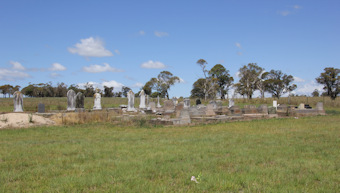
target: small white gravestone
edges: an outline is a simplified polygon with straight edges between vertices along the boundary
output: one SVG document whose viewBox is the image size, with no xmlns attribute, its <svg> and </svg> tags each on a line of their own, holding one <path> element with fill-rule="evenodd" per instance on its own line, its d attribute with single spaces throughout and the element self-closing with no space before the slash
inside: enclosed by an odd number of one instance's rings
<svg viewBox="0 0 340 193">
<path fill-rule="evenodd" d="M 273 102 L 273 108 L 274 106 L 277 110 L 277 105 L 278 107 L 277 102 L 275 99 Z"/>
<path fill-rule="evenodd" d="M 162 106 L 160 104 L 159 96 L 157 96 L 157 108 L 161 108 Z"/>
<path fill-rule="evenodd" d="M 93 110 L 101 110 L 102 109 L 101 104 L 101 94 L 99 93 L 95 93 L 94 96 L 94 105 Z"/>
<path fill-rule="evenodd" d="M 23 94 L 19 91 L 15 91 L 17 92 L 14 92 L 13 97 L 14 95 L 14 112 L 23 112 Z"/>
<path fill-rule="evenodd" d="M 184 108 L 189 108 L 190 106 L 190 99 L 184 99 Z"/>
<path fill-rule="evenodd" d="M 145 109 L 146 108 L 145 101 L 145 94 L 144 90 L 141 90 L 140 95 L 139 93 L 140 99 L 140 103 L 139 108 L 141 109 Z"/>
<path fill-rule="evenodd" d="M 128 100 L 128 104 L 127 111 L 136 111 L 136 109 L 134 107 L 134 98 L 135 96 L 132 90 L 130 90 L 127 94 Z"/>
<path fill-rule="evenodd" d="M 228 109 L 229 108 L 230 108 L 235 105 L 234 102 L 234 100 L 233 99 L 229 99 Z"/>
<path fill-rule="evenodd" d="M 305 107 L 304 103 L 301 103 L 298 108 L 299 109 L 305 109 Z"/>
<path fill-rule="evenodd" d="M 70 89 L 67 93 L 67 111 L 73 111 L 75 110 L 76 102 L 76 94 L 74 90 Z"/>
</svg>

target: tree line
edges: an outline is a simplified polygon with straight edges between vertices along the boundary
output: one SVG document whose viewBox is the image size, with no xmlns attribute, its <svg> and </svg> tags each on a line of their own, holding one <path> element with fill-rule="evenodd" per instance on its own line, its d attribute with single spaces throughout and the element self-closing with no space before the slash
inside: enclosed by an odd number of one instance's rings
<svg viewBox="0 0 340 193">
<path fill-rule="evenodd" d="M 266 92 L 279 99 L 283 95 L 287 93 L 289 94 L 298 87 L 293 82 L 295 77 L 284 73 L 280 70 L 272 70 L 268 71 L 254 63 L 250 63 L 241 67 L 238 72 L 239 82 L 234 83 L 234 78 L 230 75 L 228 70 L 222 64 L 217 64 L 210 69 L 207 69 L 207 61 L 200 59 L 196 62 L 201 69 L 203 76 L 194 82 L 190 98 L 214 99 L 219 95 L 223 100 L 226 95 L 229 99 L 229 90 L 234 87 L 234 95 L 238 94 L 251 100 L 255 91 L 259 91 L 263 99 Z M 114 87 L 104 86 L 103 90 L 96 90 L 91 83 L 86 83 L 82 89 L 77 85 L 73 84 L 69 86 L 62 82 L 57 84 L 57 86 L 53 86 L 51 81 L 47 83 L 31 84 L 23 88 L 20 92 L 29 97 L 66 97 L 68 90 L 73 89 L 76 93 L 81 92 L 87 97 L 92 97 L 97 92 L 101 93 L 104 97 L 127 97 L 130 88 L 123 86 L 121 90 L 114 92 Z M 169 99 L 169 90 L 174 84 L 178 83 L 182 80 L 168 71 L 161 71 L 158 76 L 152 78 L 141 88 L 145 93 L 153 98 L 159 97 Z M 340 69 L 328 67 L 315 80 L 324 86 L 324 91 L 321 95 L 330 97 L 334 100 L 340 93 Z M 9 97 L 16 91 L 20 90 L 20 86 L 14 86 L 8 84 L 0 86 L 0 91 L 4 97 Z M 319 90 L 314 90 L 311 96 L 320 96 Z M 135 94 L 138 98 L 140 91 Z"/>
</svg>

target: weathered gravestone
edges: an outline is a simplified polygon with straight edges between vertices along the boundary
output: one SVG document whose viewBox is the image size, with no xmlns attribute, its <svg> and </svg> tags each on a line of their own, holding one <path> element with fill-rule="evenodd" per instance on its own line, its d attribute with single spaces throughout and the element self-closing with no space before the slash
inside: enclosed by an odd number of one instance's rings
<svg viewBox="0 0 340 193">
<path fill-rule="evenodd" d="M 301 103 L 298 108 L 299 109 L 305 109 L 305 105 L 302 103 Z"/>
<path fill-rule="evenodd" d="M 17 92 L 14 92 L 13 97 L 14 95 L 14 112 L 23 112 L 23 94 L 19 91 L 15 91 Z"/>
<path fill-rule="evenodd" d="M 164 103 L 164 107 L 163 105 L 164 111 L 164 113 L 173 113 L 175 110 L 175 106 L 172 100 L 165 100 Z"/>
<path fill-rule="evenodd" d="M 83 93 L 79 92 L 78 92 L 76 96 L 76 110 L 77 112 L 81 112 L 84 111 L 84 107 L 85 95 Z"/>
<path fill-rule="evenodd" d="M 160 104 L 159 94 L 157 97 L 157 108 L 161 108 L 162 106 Z"/>
<path fill-rule="evenodd" d="M 182 109 L 180 112 L 180 117 L 179 115 L 180 120 L 180 124 L 190 124 L 191 122 L 190 116 L 189 109 Z"/>
<path fill-rule="evenodd" d="M 131 90 L 127 93 L 128 101 L 128 106 L 127 111 L 136 111 L 136 109 L 134 107 L 134 98 L 135 96 L 132 90 Z"/>
<path fill-rule="evenodd" d="M 206 116 L 215 116 L 216 114 L 214 111 L 214 104 L 208 104 L 206 108 Z"/>
<path fill-rule="evenodd" d="M 94 103 L 93 110 L 101 110 L 102 109 L 101 104 L 101 94 L 99 93 L 95 93 L 94 96 Z"/>
<path fill-rule="evenodd" d="M 176 97 L 173 97 L 172 100 L 174 104 L 175 107 L 178 103 L 178 101 Z"/>
<path fill-rule="evenodd" d="M 176 113 L 176 117 L 179 117 L 181 112 L 184 108 L 184 102 L 182 102 L 178 103 L 178 104 L 175 108 Z"/>
<path fill-rule="evenodd" d="M 145 109 L 146 108 L 145 101 L 145 94 L 144 90 L 141 90 L 140 95 L 139 93 L 140 99 L 140 103 L 139 108 L 141 109 Z"/>
<path fill-rule="evenodd" d="M 154 113 L 156 110 L 156 106 L 155 102 L 149 102 L 149 109 L 153 111 Z"/>
<path fill-rule="evenodd" d="M 242 112 L 240 108 L 238 107 L 240 106 L 235 105 L 229 108 L 231 114 L 234 115 L 242 115 Z"/>
<path fill-rule="evenodd" d="M 67 111 L 74 111 L 76 106 L 76 94 L 74 90 L 70 89 L 67 93 Z"/>
<path fill-rule="evenodd" d="M 259 106 L 257 110 L 259 113 L 264 114 L 268 114 L 268 106 L 264 104 L 263 104 Z"/>
<path fill-rule="evenodd" d="M 190 99 L 184 99 L 184 108 L 189 108 L 190 106 Z"/>
<path fill-rule="evenodd" d="M 316 105 L 316 109 L 322 111 L 324 110 L 323 106 L 323 102 L 318 102 Z"/>
<path fill-rule="evenodd" d="M 228 109 L 229 108 L 230 108 L 235 105 L 235 104 L 233 99 L 229 99 Z"/>
<path fill-rule="evenodd" d="M 257 112 L 256 106 L 254 105 L 244 105 L 244 108 L 242 109 L 242 113 L 247 114 L 256 114 Z"/>
<path fill-rule="evenodd" d="M 38 113 L 45 113 L 45 105 L 41 103 L 39 103 L 38 106 Z"/>
</svg>

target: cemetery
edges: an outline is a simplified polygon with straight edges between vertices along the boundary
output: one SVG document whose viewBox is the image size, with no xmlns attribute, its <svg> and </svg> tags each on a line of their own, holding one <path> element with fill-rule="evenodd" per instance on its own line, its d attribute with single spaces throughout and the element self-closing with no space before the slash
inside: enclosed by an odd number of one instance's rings
<svg viewBox="0 0 340 193">
<path fill-rule="evenodd" d="M 293 105 L 279 104 L 274 99 L 272 107 L 265 104 L 251 105 L 245 105 L 241 108 L 235 103 L 233 99 L 229 99 L 227 106 L 223 106 L 221 100 L 212 100 L 206 105 L 202 104 L 198 98 L 193 106 L 189 98 L 185 98 L 180 101 L 175 97 L 170 100 L 163 99 L 162 105 L 158 95 L 157 102 L 152 102 L 147 94 L 142 90 L 139 95 L 139 104 L 135 104 L 135 95 L 131 89 L 127 94 L 128 104 L 122 104 L 118 107 L 114 108 L 102 108 L 101 101 L 101 95 L 98 91 L 94 94 L 93 101 L 93 108 L 89 109 L 84 108 L 85 95 L 80 92 L 76 93 L 72 90 L 67 91 L 67 106 L 66 110 L 47 112 L 43 103 L 39 103 L 36 111 L 33 116 L 40 116 L 50 120 L 45 122 L 52 126 L 54 124 L 87 123 L 92 121 L 109 122 L 120 122 L 145 119 L 149 123 L 153 125 L 192 125 L 211 122 L 224 122 L 274 118 L 314 116 L 321 115 L 326 115 L 322 102 L 318 102 L 314 108 L 308 105 L 302 103 L 298 106 Z M 13 113 L 24 113 L 24 101 L 22 93 L 16 92 L 13 99 L 14 103 Z M 12 123 L 2 124 L 2 128 L 16 125 Z M 26 125 L 18 124 L 22 127 Z"/>
</svg>

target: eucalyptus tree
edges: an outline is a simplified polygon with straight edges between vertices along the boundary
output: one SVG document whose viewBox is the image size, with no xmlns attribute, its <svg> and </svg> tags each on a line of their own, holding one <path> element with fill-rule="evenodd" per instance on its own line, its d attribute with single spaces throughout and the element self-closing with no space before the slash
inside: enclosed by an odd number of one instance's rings
<svg viewBox="0 0 340 193">
<path fill-rule="evenodd" d="M 264 71 L 264 69 L 260 67 L 255 63 L 249 63 L 248 65 L 244 65 L 239 71 L 239 75 L 240 79 L 238 84 L 235 84 L 236 88 L 237 91 L 242 92 L 243 95 L 247 95 L 248 99 L 251 99 L 253 95 L 254 91 L 258 89 L 258 86 L 261 79 L 260 77 L 261 75 Z"/>
<path fill-rule="evenodd" d="M 329 96 L 330 96 L 332 100 L 335 100 L 337 96 L 340 92 L 340 69 L 332 67 L 328 67 L 323 70 L 325 71 L 321 73 L 319 77 L 316 78 L 316 81 L 320 84 L 324 85 L 324 88 L 323 88 L 326 92 L 328 97 Z"/>
<path fill-rule="evenodd" d="M 228 96 L 228 92 L 233 83 L 234 80 L 232 76 L 230 76 L 229 72 L 224 66 L 220 64 L 216 64 L 209 72 L 210 78 L 216 80 L 215 82 L 218 86 L 218 91 L 223 99 L 226 97 L 223 97 L 227 94 Z"/>
<path fill-rule="evenodd" d="M 271 70 L 267 75 L 266 74 L 267 78 L 264 82 L 265 83 L 266 91 L 272 94 L 272 96 L 276 97 L 279 99 L 283 94 L 288 93 L 296 89 L 298 87 L 294 84 L 291 83 L 295 80 L 294 79 L 293 76 L 282 73 L 282 71 L 278 70 Z"/>
</svg>

